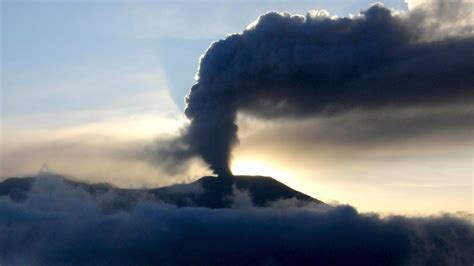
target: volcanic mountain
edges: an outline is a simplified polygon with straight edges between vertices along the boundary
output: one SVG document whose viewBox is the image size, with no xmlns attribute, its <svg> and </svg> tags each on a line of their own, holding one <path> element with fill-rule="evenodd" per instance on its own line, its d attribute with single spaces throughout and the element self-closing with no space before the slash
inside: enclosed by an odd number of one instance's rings
<svg viewBox="0 0 474 266">
<path fill-rule="evenodd" d="M 113 195 L 113 199 L 108 206 L 110 212 L 119 209 L 129 209 L 139 200 L 146 200 L 168 204 L 180 207 L 226 208 L 231 206 L 237 193 L 248 195 L 252 205 L 258 207 L 265 207 L 278 200 L 295 199 L 300 204 L 312 203 L 323 204 L 323 202 L 295 190 L 270 177 L 258 176 L 239 176 L 223 177 L 206 176 L 187 184 L 177 184 L 169 186 L 147 189 L 129 189 L 119 188 L 107 183 L 91 184 L 72 180 L 60 175 L 50 173 L 27 177 L 14 177 L 5 179 L 0 185 L 0 197 L 8 197 L 19 202 L 27 199 L 32 188 L 36 185 L 43 183 L 59 182 L 68 189 L 78 190 L 91 197 L 100 197 L 106 195 Z"/>
</svg>

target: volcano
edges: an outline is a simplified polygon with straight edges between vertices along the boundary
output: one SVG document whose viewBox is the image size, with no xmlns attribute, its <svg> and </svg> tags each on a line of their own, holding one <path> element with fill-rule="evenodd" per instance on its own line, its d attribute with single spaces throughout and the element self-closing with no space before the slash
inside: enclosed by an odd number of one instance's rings
<svg viewBox="0 0 474 266">
<path fill-rule="evenodd" d="M 27 199 L 31 189 L 35 184 L 58 182 L 70 189 L 78 190 L 92 197 L 99 197 L 107 194 L 114 195 L 114 199 L 109 206 L 109 211 L 132 208 L 138 200 L 145 199 L 155 202 L 173 205 L 179 207 L 230 208 L 236 193 L 245 193 L 251 201 L 252 205 L 256 207 L 263 207 L 268 206 L 273 202 L 280 200 L 294 199 L 300 204 L 312 203 L 323 204 L 323 202 L 310 196 L 295 190 L 270 177 L 260 176 L 229 176 L 225 178 L 210 176 L 206 176 L 188 184 L 177 184 L 169 186 L 147 189 L 131 189 L 119 188 L 107 183 L 101 183 L 93 184 L 72 180 L 57 174 L 45 174 L 36 176 L 6 178 L 0 185 L 0 197 L 8 197 L 14 201 L 20 202 Z"/>
</svg>

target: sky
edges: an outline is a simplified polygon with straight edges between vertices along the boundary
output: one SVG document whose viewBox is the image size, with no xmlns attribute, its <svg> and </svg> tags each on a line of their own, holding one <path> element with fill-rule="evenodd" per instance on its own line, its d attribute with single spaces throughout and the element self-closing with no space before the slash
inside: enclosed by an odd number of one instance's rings
<svg viewBox="0 0 474 266">
<path fill-rule="evenodd" d="M 170 167 L 162 163 L 168 159 L 155 154 L 154 150 L 161 140 L 175 136 L 189 123 L 184 114 L 184 98 L 194 84 L 200 57 L 213 42 L 233 33 L 241 32 L 261 14 L 273 10 L 305 15 L 311 9 L 326 9 L 332 16 L 354 16 L 371 5 L 374 1 L 326 1 L 116 1 L 1 1 L 1 178 L 35 174 L 45 162 L 52 171 L 90 182 L 107 182 L 126 187 L 143 187 L 167 185 L 177 182 L 188 182 L 211 172 L 200 159 Z M 232 154 L 231 167 L 234 173 L 271 176 L 300 191 L 327 202 L 349 203 L 361 210 L 394 213 L 427 214 L 448 211 L 472 212 L 473 162 L 472 129 L 469 125 L 474 116 L 472 107 L 452 108 L 448 106 L 427 112 L 422 108 L 407 109 L 408 116 L 392 110 L 381 113 L 351 112 L 337 117 L 295 120 L 266 120 L 243 113 L 238 114 L 239 142 Z M 412 8 L 415 2 L 381 1 L 387 7 L 402 12 Z M 399 128 L 405 128 L 408 133 L 415 123 L 429 129 L 417 134 L 401 134 Z M 393 127 L 376 127 L 385 122 Z M 340 130 L 339 124 L 348 125 L 345 130 Z"/>
</svg>

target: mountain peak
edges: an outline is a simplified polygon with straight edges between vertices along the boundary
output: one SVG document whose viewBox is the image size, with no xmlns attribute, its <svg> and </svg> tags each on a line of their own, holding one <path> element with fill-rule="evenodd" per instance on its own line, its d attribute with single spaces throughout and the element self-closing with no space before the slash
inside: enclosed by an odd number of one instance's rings
<svg viewBox="0 0 474 266">
<path fill-rule="evenodd" d="M 118 188 L 107 183 L 91 184 L 71 180 L 59 175 L 55 174 L 51 176 L 43 175 L 39 176 L 18 178 L 18 177 L 9 178 L 0 183 L 0 196 L 7 196 L 16 201 L 22 201 L 27 199 L 30 188 L 35 184 L 48 180 L 58 182 L 73 189 L 81 189 L 86 192 L 95 197 L 103 195 L 110 192 L 116 195 L 118 206 L 130 206 L 138 200 L 145 197 L 154 201 L 170 204 L 179 207 L 193 207 L 224 208 L 231 207 L 236 193 L 243 193 L 248 196 L 249 202 L 252 206 L 261 207 L 267 206 L 274 202 L 279 200 L 294 199 L 303 203 L 314 203 L 321 204 L 322 202 L 307 195 L 293 189 L 270 177 L 260 176 L 231 176 L 225 177 L 205 176 L 193 182 L 185 184 L 177 184 L 169 186 L 147 189 L 130 189 Z"/>
</svg>

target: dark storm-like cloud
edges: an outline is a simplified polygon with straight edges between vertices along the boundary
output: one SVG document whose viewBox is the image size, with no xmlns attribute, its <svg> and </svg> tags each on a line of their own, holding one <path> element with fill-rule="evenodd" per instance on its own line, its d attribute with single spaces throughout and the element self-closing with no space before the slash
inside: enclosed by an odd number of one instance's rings
<svg viewBox="0 0 474 266">
<path fill-rule="evenodd" d="M 411 140 L 416 142 L 420 147 L 422 143 L 432 145 L 437 142 L 437 146 L 443 145 L 447 146 L 472 142 L 472 131 L 474 127 L 474 108 L 466 106 L 462 107 L 459 106 L 453 109 L 447 108 L 407 108 L 403 109 L 395 108 L 388 108 L 380 109 L 375 112 L 370 110 L 354 110 L 340 115 L 321 118 L 311 118 L 295 120 L 290 118 L 283 118 L 266 123 L 259 119 L 254 119 L 244 115 L 239 121 L 243 130 L 252 131 L 243 137 L 245 143 L 248 147 L 275 143 L 291 145 L 298 143 L 309 148 L 311 144 L 322 143 L 334 146 L 346 147 L 347 151 L 349 147 L 380 147 L 384 145 L 405 143 Z"/>
<path fill-rule="evenodd" d="M 297 119 L 317 116 L 322 117 L 340 114 L 356 109 L 375 111 L 384 107 L 399 108 L 467 105 L 473 102 L 474 71 L 473 48 L 472 21 L 465 18 L 470 9 L 469 2 L 435 1 L 407 13 L 399 14 L 376 4 L 355 17 L 331 18 L 324 12 L 310 12 L 305 16 L 271 12 L 265 14 L 240 34 L 234 34 L 212 44 L 201 59 L 197 75 L 197 81 L 186 98 L 187 106 L 185 114 L 192 122 L 181 139 L 187 144 L 188 154 L 197 154 L 207 162 L 215 173 L 225 176 L 230 174 L 229 164 L 232 148 L 238 141 L 236 119 L 238 111 L 264 119 L 286 118 Z"/>
<path fill-rule="evenodd" d="M 466 220 L 449 215 L 411 218 L 402 216 L 382 218 L 375 214 L 361 214 L 349 205 L 322 209 L 320 205 L 298 207 L 290 201 L 265 208 L 255 208 L 245 204 L 248 194 L 244 192 L 235 193 L 236 203 L 245 208 L 223 209 L 191 208 L 177 208 L 149 202 L 145 198 L 128 211 L 104 213 L 103 209 L 115 195 L 106 195 L 95 198 L 77 188 L 71 188 L 60 180 L 39 179 L 30 192 L 26 201 L 19 203 L 13 202 L 5 197 L 0 197 L 0 264 L 5 265 L 469 265 L 474 259 L 473 255 L 474 227 Z"/>
</svg>

